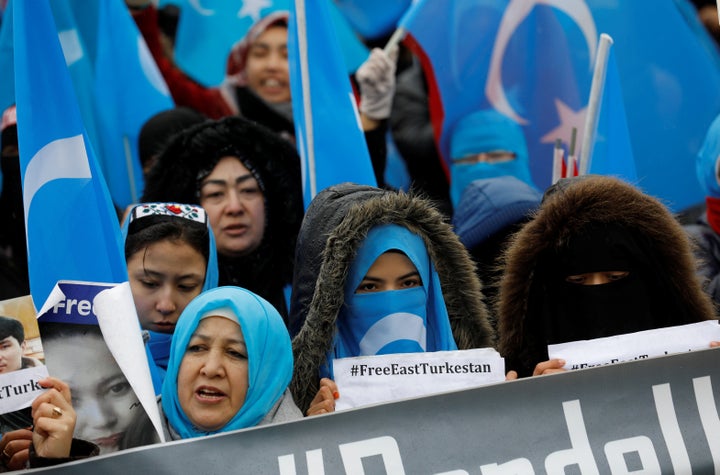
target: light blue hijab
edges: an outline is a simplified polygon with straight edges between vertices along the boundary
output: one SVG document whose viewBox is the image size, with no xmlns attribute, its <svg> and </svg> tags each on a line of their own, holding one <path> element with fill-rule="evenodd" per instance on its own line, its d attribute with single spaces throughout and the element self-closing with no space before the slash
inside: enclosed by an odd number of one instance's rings
<svg viewBox="0 0 720 475">
<path fill-rule="evenodd" d="M 283 320 L 277 311 L 270 303 L 253 293 L 240 287 L 224 286 L 204 292 L 191 301 L 179 318 L 173 337 L 166 377 L 162 389 L 162 408 L 172 428 L 183 438 L 191 438 L 255 426 L 264 418 L 284 393 L 291 379 L 293 370 L 293 357 L 289 335 Z M 177 386 L 178 372 L 189 342 L 203 315 L 210 311 L 228 307 L 237 316 L 248 351 L 248 388 L 245 401 L 242 407 L 226 425 L 217 431 L 205 432 L 195 428 L 180 406 Z"/>
<path fill-rule="evenodd" d="M 130 223 L 152 216 L 166 216 L 172 219 L 193 221 L 203 224 L 207 227 L 209 239 L 208 259 L 202 292 L 217 287 L 219 276 L 215 239 L 205 210 L 198 205 L 171 203 L 141 203 L 132 208 L 122 227 L 123 242 L 125 245 L 129 232 Z M 172 334 L 147 331 L 150 338 L 146 346 L 153 383 L 156 393 L 160 393 L 169 357 Z"/>
<path fill-rule="evenodd" d="M 457 349 L 452 333 L 438 275 L 430 258 L 422 238 L 401 225 L 387 224 L 373 227 L 359 248 L 355 259 L 351 265 L 345 287 L 345 302 L 339 313 L 336 323 L 337 331 L 332 351 L 335 358 L 350 357 L 365 355 L 452 350 Z M 417 269 L 422 281 L 422 287 L 370 293 L 355 294 L 355 291 L 377 258 L 388 250 L 397 250 L 405 254 Z"/>
<path fill-rule="evenodd" d="M 534 188 L 530 170 L 528 149 L 522 128 L 513 120 L 493 110 L 482 110 L 473 113 L 461 119 L 453 129 L 451 139 L 451 165 L 450 196 L 454 208 L 458 206 L 463 192 L 469 184 L 475 180 L 507 176 L 514 176 Z M 483 162 L 468 164 L 456 164 L 456 160 L 483 152 L 488 152 L 497 150 L 509 151 L 516 154 L 516 158 L 510 161 L 493 163 Z"/>
</svg>

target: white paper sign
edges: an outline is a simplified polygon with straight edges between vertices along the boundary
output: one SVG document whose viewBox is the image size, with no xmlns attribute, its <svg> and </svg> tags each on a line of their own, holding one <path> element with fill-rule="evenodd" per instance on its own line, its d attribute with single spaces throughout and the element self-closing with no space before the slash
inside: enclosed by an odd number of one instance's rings
<svg viewBox="0 0 720 475">
<path fill-rule="evenodd" d="M 715 319 L 703 322 L 644 331 L 634 333 L 553 345 L 548 345 L 548 354 L 550 359 L 562 359 L 566 361 L 565 369 L 580 369 L 611 364 L 638 360 L 701 349 L 708 349 L 710 341 L 720 341 L 720 325 Z"/>
<path fill-rule="evenodd" d="M 30 406 L 36 397 L 43 393 L 46 389 L 40 387 L 38 381 L 48 376 L 47 366 L 42 365 L 37 366 L 10 372 L 2 375 L 0 379 L 0 414 L 10 413 Z"/>
<path fill-rule="evenodd" d="M 336 410 L 340 410 L 401 399 L 481 386 L 505 380 L 504 360 L 495 349 L 487 348 L 466 350 L 396 354 L 347 358 L 333 360 L 333 372 L 340 396 L 336 401 Z"/>
</svg>

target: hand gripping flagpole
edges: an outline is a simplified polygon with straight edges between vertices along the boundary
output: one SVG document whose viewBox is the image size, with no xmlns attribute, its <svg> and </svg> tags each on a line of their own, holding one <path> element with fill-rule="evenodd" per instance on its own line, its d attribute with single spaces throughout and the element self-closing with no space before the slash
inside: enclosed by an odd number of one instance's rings
<svg viewBox="0 0 720 475">
<path fill-rule="evenodd" d="M 588 103 L 588 107 L 584 127 L 582 144 L 578 166 L 579 175 L 585 175 L 589 169 L 592 158 L 592 150 L 595 140 L 597 130 L 597 126 L 606 78 L 608 58 L 613 41 L 609 35 L 603 33 L 600 36 L 592 82 Z"/>
</svg>

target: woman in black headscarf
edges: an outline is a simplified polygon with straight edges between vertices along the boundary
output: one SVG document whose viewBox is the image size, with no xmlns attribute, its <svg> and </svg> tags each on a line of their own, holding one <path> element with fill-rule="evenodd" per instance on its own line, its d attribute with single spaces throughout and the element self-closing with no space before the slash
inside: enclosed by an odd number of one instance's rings
<svg viewBox="0 0 720 475">
<path fill-rule="evenodd" d="M 715 317 L 711 302 L 703 292 L 695 275 L 695 263 L 688 238 L 672 215 L 660 202 L 618 179 L 598 176 L 586 176 L 561 181 L 547 191 L 537 215 L 515 236 L 505 256 L 505 271 L 501 283 L 498 312 L 499 324 L 499 350 L 506 360 L 506 367 L 524 376 L 556 370 L 558 366 L 548 362 L 547 345 L 596 338 L 697 322 Z"/>
<path fill-rule="evenodd" d="M 287 313 L 286 293 L 291 284 L 295 244 L 303 214 L 303 208 L 299 157 L 293 146 L 265 127 L 239 117 L 228 117 L 217 121 L 208 121 L 185 130 L 174 137 L 158 158 L 146 179 L 142 202 L 171 201 L 200 205 L 206 210 L 215 238 L 218 255 L 219 285 L 236 285 L 250 290 L 268 300 L 286 319 Z"/>
</svg>

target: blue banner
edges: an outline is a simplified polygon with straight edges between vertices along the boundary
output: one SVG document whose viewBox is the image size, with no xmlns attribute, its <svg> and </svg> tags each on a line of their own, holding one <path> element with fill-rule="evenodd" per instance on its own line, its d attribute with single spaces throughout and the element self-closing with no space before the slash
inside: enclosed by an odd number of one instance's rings
<svg viewBox="0 0 720 475">
<path fill-rule="evenodd" d="M 302 420 L 164 444 L 40 470 L 51 475 L 72 474 L 183 473 L 224 474 L 238 472 L 286 475 L 355 474 L 518 475 L 581 473 L 586 474 L 713 474 L 720 469 L 720 418 L 717 411 L 720 394 L 720 350 L 713 349 L 501 383 L 488 386 L 310 417 Z"/>
<path fill-rule="evenodd" d="M 36 306 L 42 305 L 58 280 L 75 280 L 116 283 L 127 281 L 127 275 L 118 221 L 104 180 L 83 125 L 75 94 L 48 1 L 14 2 L 15 73 L 19 147 L 28 250 L 30 289 Z"/>
</svg>

